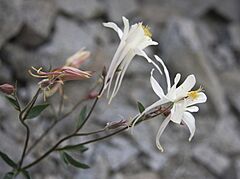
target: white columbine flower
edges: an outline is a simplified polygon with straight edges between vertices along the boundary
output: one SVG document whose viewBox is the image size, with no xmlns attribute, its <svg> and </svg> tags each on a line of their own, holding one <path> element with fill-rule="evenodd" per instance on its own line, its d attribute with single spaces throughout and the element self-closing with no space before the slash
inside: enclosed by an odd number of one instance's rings
<svg viewBox="0 0 240 179">
<path fill-rule="evenodd" d="M 104 88 L 103 92 L 108 86 L 107 97 L 109 97 L 111 86 L 112 88 L 113 79 L 116 73 L 116 78 L 115 78 L 113 90 L 110 97 L 109 102 L 110 103 L 112 99 L 117 93 L 121 85 L 122 80 L 127 69 L 131 61 L 134 57 L 136 55 L 142 56 L 143 57 L 150 63 L 154 64 L 157 68 L 159 70 L 160 70 L 158 66 L 151 60 L 143 50 L 147 47 L 153 45 L 157 45 L 158 43 L 152 40 L 151 37 L 152 35 L 149 29 L 149 27 L 145 26 L 141 23 L 137 23 L 129 27 L 129 20 L 124 17 L 122 17 L 124 25 L 124 29 L 123 31 L 114 23 L 113 22 L 103 23 L 104 26 L 107 27 L 111 28 L 116 31 L 121 41 L 113 58 L 104 81 Z"/>
<path fill-rule="evenodd" d="M 179 73 L 175 76 L 174 83 L 171 87 L 171 84 L 168 70 L 163 62 L 159 57 L 155 55 L 156 60 L 160 62 L 163 67 L 166 78 L 167 84 L 167 92 L 165 95 L 162 88 L 158 83 L 153 76 L 154 69 L 153 71 L 152 69 L 150 81 L 154 92 L 158 95 L 160 99 L 150 106 L 145 109 L 136 119 L 133 124 L 133 127 L 139 119 L 145 114 L 149 111 L 157 107 L 167 103 L 172 103 L 172 108 L 170 113 L 162 123 L 158 131 L 156 138 L 156 144 L 159 150 L 163 151 L 162 147 L 159 140 L 164 130 L 170 121 L 179 124 L 183 122 L 186 124 L 190 131 L 190 135 L 189 140 L 190 141 L 194 135 L 195 131 L 195 119 L 191 112 L 196 112 L 200 109 L 194 104 L 202 103 L 206 102 L 207 98 L 205 94 L 202 92 L 201 88 L 194 91 L 189 91 L 195 86 L 196 80 L 194 75 L 189 75 L 181 85 L 177 87 L 180 80 L 180 75 Z"/>
</svg>

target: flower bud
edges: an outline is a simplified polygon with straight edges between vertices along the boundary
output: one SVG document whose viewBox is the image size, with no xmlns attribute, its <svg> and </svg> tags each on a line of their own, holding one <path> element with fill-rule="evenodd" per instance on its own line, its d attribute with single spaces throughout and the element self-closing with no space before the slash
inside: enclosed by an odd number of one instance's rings
<svg viewBox="0 0 240 179">
<path fill-rule="evenodd" d="M 102 71 L 102 76 L 105 78 L 107 74 L 107 70 L 105 66 L 104 67 Z"/>
<path fill-rule="evenodd" d="M 87 97 L 89 99 L 96 99 L 94 98 L 98 97 L 99 94 L 97 92 L 93 91 L 94 92 L 90 92 Z"/>
<path fill-rule="evenodd" d="M 8 95 L 10 95 L 15 91 L 15 87 L 13 85 L 9 84 L 3 84 L 1 85 L 0 86 L 0 91 Z"/>
<path fill-rule="evenodd" d="M 67 59 L 66 62 L 65 66 L 71 66 L 69 67 L 79 68 L 84 61 L 89 58 L 90 54 L 90 52 L 88 51 L 81 50 L 79 51 Z"/>
</svg>

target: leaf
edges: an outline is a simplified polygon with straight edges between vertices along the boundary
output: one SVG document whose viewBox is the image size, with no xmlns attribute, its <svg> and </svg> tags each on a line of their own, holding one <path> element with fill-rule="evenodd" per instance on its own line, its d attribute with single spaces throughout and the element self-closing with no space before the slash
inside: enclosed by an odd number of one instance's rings
<svg viewBox="0 0 240 179">
<path fill-rule="evenodd" d="M 78 144 L 74 145 L 67 145 L 59 149 L 56 149 L 60 151 L 66 150 L 69 151 L 73 150 L 74 151 L 81 151 L 79 152 L 83 153 L 88 150 L 88 148 L 81 144 Z"/>
<path fill-rule="evenodd" d="M 50 104 L 39 104 L 41 105 L 37 105 L 31 108 L 27 115 L 26 119 L 31 119 L 36 117 L 40 115 L 42 111 L 46 109 L 49 105 Z"/>
<path fill-rule="evenodd" d="M 139 112 L 142 113 L 145 109 L 145 108 L 142 103 L 138 101 L 137 104 Z"/>
<path fill-rule="evenodd" d="M 66 158 L 65 153 L 65 152 L 60 151 L 59 154 L 60 154 L 60 158 L 63 160 L 66 165 L 70 165 L 69 164 Z"/>
<path fill-rule="evenodd" d="M 0 155 L 3 160 L 10 166 L 14 168 L 18 167 L 17 166 L 17 165 L 13 160 L 8 157 L 8 155 L 0 151 Z"/>
<path fill-rule="evenodd" d="M 84 106 L 79 115 L 79 117 L 77 123 L 77 128 L 79 128 L 84 122 L 86 118 L 87 112 L 87 106 Z"/>
<path fill-rule="evenodd" d="M 65 157 L 69 164 L 70 164 L 75 167 L 85 169 L 91 168 L 89 166 L 76 160 L 68 154 L 65 152 L 63 152 L 64 157 Z"/>
<path fill-rule="evenodd" d="M 15 177 L 13 172 L 9 172 L 5 174 L 3 178 L 4 179 L 14 179 L 14 177 Z"/>
<path fill-rule="evenodd" d="M 21 170 L 21 172 L 26 179 L 31 179 L 31 177 L 28 171 L 25 170 Z"/>
<path fill-rule="evenodd" d="M 16 110 L 20 111 L 20 107 L 18 102 L 17 99 L 11 96 L 5 96 L 6 98 L 9 102 Z"/>
</svg>

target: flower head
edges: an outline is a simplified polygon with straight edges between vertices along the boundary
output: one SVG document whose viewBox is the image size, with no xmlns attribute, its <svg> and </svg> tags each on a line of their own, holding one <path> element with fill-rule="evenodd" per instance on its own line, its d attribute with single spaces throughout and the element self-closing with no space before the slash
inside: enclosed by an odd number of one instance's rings
<svg viewBox="0 0 240 179">
<path fill-rule="evenodd" d="M 160 69 L 147 55 L 144 51 L 145 48 L 152 45 L 156 45 L 159 44 L 151 39 L 152 34 L 149 27 L 142 24 L 142 22 L 134 24 L 130 27 L 129 25 L 129 21 L 124 16 L 123 19 L 124 27 L 123 31 L 114 23 L 113 22 L 103 23 L 104 26 L 107 27 L 111 28 L 116 31 L 120 39 L 120 43 L 109 67 L 104 83 L 104 88 L 103 92 L 106 88 L 108 88 L 107 95 L 109 97 L 112 86 L 113 85 L 113 89 L 110 96 L 109 103 L 110 103 L 112 99 L 117 93 L 120 87 L 125 73 L 132 59 L 137 55 L 144 57 L 148 62 L 154 64 L 156 68 L 160 71 Z M 115 76 L 115 80 L 113 84 L 113 80 Z"/>
<path fill-rule="evenodd" d="M 172 104 L 172 109 L 171 107 L 170 113 L 163 122 L 160 127 L 157 134 L 156 139 L 156 144 L 159 150 L 163 151 L 162 147 L 159 140 L 164 130 L 170 121 L 179 124 L 184 123 L 189 127 L 190 133 L 189 141 L 191 140 L 195 132 L 195 119 L 191 112 L 196 112 L 200 109 L 194 104 L 202 103 L 206 102 L 207 98 L 205 94 L 202 92 L 202 88 L 195 90 L 191 91 L 194 86 L 195 86 L 196 80 L 194 75 L 189 75 L 182 84 L 178 86 L 180 79 L 181 75 L 178 73 L 175 77 L 173 86 L 171 86 L 170 78 L 168 70 L 162 60 L 157 56 L 155 56 L 156 60 L 160 62 L 163 67 L 166 78 L 167 84 L 167 90 L 166 95 L 162 88 L 158 83 L 153 76 L 154 69 L 152 70 L 151 75 L 150 81 L 154 92 L 158 95 L 160 99 L 144 110 L 134 121 L 133 126 L 139 120 L 141 116 L 154 108 L 168 103 Z"/>
<path fill-rule="evenodd" d="M 7 84 L 4 84 L 0 85 L 0 91 L 8 95 L 14 94 L 12 93 L 15 91 L 15 87 L 13 85 L 9 84 L 5 83 Z"/>
<path fill-rule="evenodd" d="M 61 93 L 61 88 L 65 81 L 80 80 L 87 79 L 91 77 L 92 76 L 92 72 L 79 70 L 78 67 L 89 57 L 90 53 L 86 51 L 80 51 L 75 54 L 66 60 L 66 65 L 59 68 L 56 68 L 48 72 L 42 71 L 42 68 L 37 69 L 33 67 L 32 66 L 33 73 L 30 69 L 29 72 L 33 77 L 40 78 L 42 79 L 39 83 L 40 88 L 43 90 L 44 94 L 44 98 L 51 96 L 59 90 Z"/>
<path fill-rule="evenodd" d="M 67 66 L 62 66 L 64 67 L 54 69 L 48 72 L 46 72 L 42 71 L 42 68 L 38 69 L 37 69 L 33 67 L 31 68 L 37 73 L 35 74 L 30 71 L 29 72 L 31 75 L 37 78 L 40 78 L 47 79 L 53 82 L 57 81 L 63 83 L 64 81 L 79 80 L 89 78 L 91 77 L 91 72 L 87 71 L 83 71 L 73 67 Z"/>
</svg>

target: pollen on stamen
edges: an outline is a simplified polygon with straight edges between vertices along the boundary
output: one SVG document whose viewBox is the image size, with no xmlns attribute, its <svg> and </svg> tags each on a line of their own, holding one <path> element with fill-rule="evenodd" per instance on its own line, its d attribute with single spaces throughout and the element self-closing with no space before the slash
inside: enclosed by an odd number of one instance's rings
<svg viewBox="0 0 240 179">
<path fill-rule="evenodd" d="M 146 25 L 141 25 L 144 31 L 144 35 L 150 37 L 151 39 L 152 35 L 152 31 L 151 33 L 150 28 L 148 25 L 144 26 Z"/>
<path fill-rule="evenodd" d="M 199 96 L 199 92 L 203 91 L 203 89 L 201 86 L 199 89 L 192 91 L 188 92 L 187 96 L 193 100 L 197 99 Z"/>
</svg>

